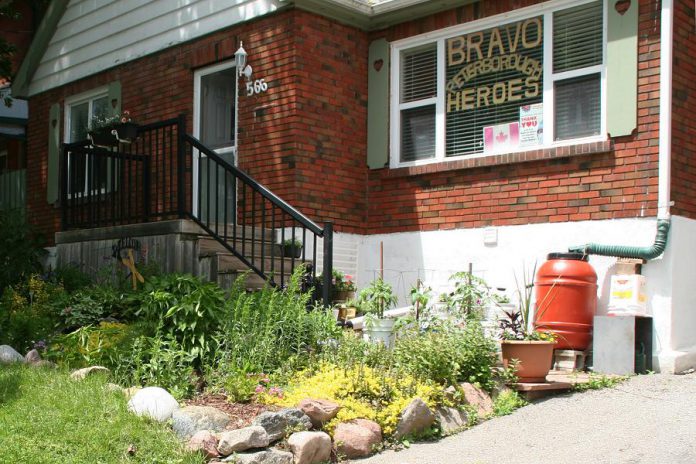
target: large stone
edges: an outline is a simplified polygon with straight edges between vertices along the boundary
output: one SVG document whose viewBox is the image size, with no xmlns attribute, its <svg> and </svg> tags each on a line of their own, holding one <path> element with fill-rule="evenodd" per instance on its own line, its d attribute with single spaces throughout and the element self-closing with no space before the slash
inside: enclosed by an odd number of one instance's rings
<svg viewBox="0 0 696 464">
<path fill-rule="evenodd" d="M 128 409 L 137 415 L 149 417 L 160 422 L 164 422 L 170 419 L 174 411 L 179 408 L 178 403 L 174 397 L 165 390 L 159 387 L 146 387 L 134 394 L 128 403 Z"/>
<path fill-rule="evenodd" d="M 288 438 L 288 445 L 294 456 L 294 464 L 315 464 L 330 461 L 332 445 L 330 436 L 324 432 L 319 432 L 303 431 L 294 433 Z"/>
<path fill-rule="evenodd" d="M 298 408 L 306 414 L 310 419 L 314 428 L 321 428 L 326 423 L 333 419 L 338 413 L 340 409 L 340 405 L 331 401 L 320 399 L 304 399 L 298 404 Z"/>
<path fill-rule="evenodd" d="M 18 352 L 8 345 L 0 345 L 0 364 L 26 363 L 25 358 Z"/>
<path fill-rule="evenodd" d="M 34 364 L 39 362 L 41 361 L 41 357 L 37 349 L 32 349 L 26 354 L 24 358 L 26 362 L 30 364 Z"/>
<path fill-rule="evenodd" d="M 97 374 L 101 374 L 108 375 L 110 374 L 110 370 L 105 367 L 99 366 L 92 366 L 80 369 L 79 369 L 71 373 L 70 377 L 74 380 L 82 380 L 89 376 Z"/>
<path fill-rule="evenodd" d="M 189 440 L 186 447 L 187 450 L 193 452 L 200 451 L 206 458 L 210 459 L 215 458 L 220 456 L 217 448 L 218 442 L 217 437 L 210 431 L 206 430 L 202 430 L 195 433 Z"/>
<path fill-rule="evenodd" d="M 364 457 L 373 454 L 382 441 L 381 427 L 375 422 L 364 419 L 356 419 L 349 422 L 341 423 L 337 425 L 334 433 L 334 438 L 339 456 L 345 457 L 350 459 Z"/>
<path fill-rule="evenodd" d="M 230 462 L 236 464 L 293 464 L 293 454 L 289 452 L 272 449 L 268 449 L 262 451 L 242 453 L 236 453 L 222 460 L 222 462 Z"/>
<path fill-rule="evenodd" d="M 460 386 L 464 395 L 465 402 L 476 409 L 478 418 L 484 418 L 493 414 L 493 402 L 490 396 L 482 389 L 470 383 L 462 383 Z"/>
<path fill-rule="evenodd" d="M 269 437 L 265 429 L 259 426 L 254 425 L 249 427 L 220 433 L 218 436 L 219 440 L 218 446 L 218 450 L 222 456 L 227 456 L 233 453 L 255 448 L 263 448 L 269 445 Z"/>
<path fill-rule="evenodd" d="M 436 421 L 439 423 L 441 431 L 445 436 L 456 432 L 464 428 L 468 425 L 468 416 L 465 411 L 451 407 L 440 407 L 435 412 Z"/>
<path fill-rule="evenodd" d="M 419 398 L 415 398 L 402 412 L 394 436 L 397 440 L 406 436 L 415 435 L 423 432 L 433 424 L 435 420 L 435 416 L 423 400 Z"/>
<path fill-rule="evenodd" d="M 271 442 L 284 438 L 290 432 L 308 430 L 312 428 L 312 423 L 309 417 L 300 410 L 295 408 L 290 408 L 275 412 L 265 412 L 256 417 L 253 422 L 253 425 L 261 426 L 265 429 Z"/>
<path fill-rule="evenodd" d="M 173 422 L 172 424 L 173 430 L 180 439 L 187 439 L 191 437 L 199 431 L 206 430 L 211 430 L 217 432 L 223 431 L 231 420 L 228 414 L 216 408 L 208 406 L 187 406 L 174 411 L 172 417 Z"/>
</svg>

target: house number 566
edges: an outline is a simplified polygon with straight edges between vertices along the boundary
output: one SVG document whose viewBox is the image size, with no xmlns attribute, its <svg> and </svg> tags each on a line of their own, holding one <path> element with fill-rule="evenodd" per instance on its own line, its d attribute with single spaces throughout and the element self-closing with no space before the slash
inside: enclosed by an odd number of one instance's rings
<svg viewBox="0 0 696 464">
<path fill-rule="evenodd" d="M 258 79 L 251 82 L 247 82 L 246 85 L 247 96 L 251 96 L 255 94 L 259 94 L 268 90 L 268 85 L 265 81 L 265 79 Z"/>
</svg>

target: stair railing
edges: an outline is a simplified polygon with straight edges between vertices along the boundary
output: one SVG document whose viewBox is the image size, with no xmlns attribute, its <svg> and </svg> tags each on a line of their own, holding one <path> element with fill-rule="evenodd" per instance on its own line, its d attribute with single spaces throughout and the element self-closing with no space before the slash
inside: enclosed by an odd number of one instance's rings
<svg viewBox="0 0 696 464">
<path fill-rule="evenodd" d="M 322 292 L 321 299 L 325 305 L 330 305 L 333 251 L 333 224 L 328 222 L 321 227 L 251 177 L 195 138 L 181 131 L 181 139 L 179 145 L 179 167 L 190 166 L 189 170 L 179 177 L 179 189 L 180 212 L 193 220 L 221 245 L 254 272 L 272 285 L 284 287 L 298 265 L 309 263 L 306 272 L 314 283 L 317 279 L 316 263 L 319 257 L 318 249 L 322 246 Z M 191 203 L 187 205 L 187 198 L 181 192 L 193 191 Z M 267 247 L 269 241 L 274 245 Z M 294 246 L 301 243 L 301 248 Z"/>
</svg>

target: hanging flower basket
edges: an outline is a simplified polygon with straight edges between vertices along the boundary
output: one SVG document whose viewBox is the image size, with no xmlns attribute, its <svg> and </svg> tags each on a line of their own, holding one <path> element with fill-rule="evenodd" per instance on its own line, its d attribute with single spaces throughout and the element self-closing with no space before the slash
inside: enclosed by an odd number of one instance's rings
<svg viewBox="0 0 696 464">
<path fill-rule="evenodd" d="M 102 116 L 96 116 L 92 118 L 91 126 L 93 128 L 88 132 L 88 136 L 93 145 L 108 148 L 116 146 L 120 143 L 130 144 L 137 138 L 139 125 L 131 121 L 130 112 L 124 110 L 120 115 Z"/>
</svg>

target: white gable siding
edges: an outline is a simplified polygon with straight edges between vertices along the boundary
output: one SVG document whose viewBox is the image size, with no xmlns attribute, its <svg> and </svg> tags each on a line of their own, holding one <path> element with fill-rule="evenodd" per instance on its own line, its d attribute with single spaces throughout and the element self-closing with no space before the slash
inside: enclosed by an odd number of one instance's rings
<svg viewBox="0 0 696 464">
<path fill-rule="evenodd" d="M 29 93 L 33 95 L 121 64 L 226 27 L 275 11 L 283 5 L 283 0 L 72 0 L 63 15 L 30 84 Z"/>
</svg>

